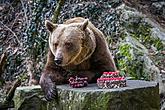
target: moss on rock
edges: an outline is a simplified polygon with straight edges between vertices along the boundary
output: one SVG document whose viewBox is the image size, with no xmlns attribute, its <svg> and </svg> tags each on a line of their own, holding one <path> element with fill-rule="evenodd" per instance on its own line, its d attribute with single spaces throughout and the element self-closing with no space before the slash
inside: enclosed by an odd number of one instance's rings
<svg viewBox="0 0 165 110">
<path fill-rule="evenodd" d="M 157 59 L 158 55 L 151 58 L 150 52 L 153 51 L 156 53 L 163 50 L 165 46 L 165 44 L 162 38 L 163 32 L 161 35 L 156 33 L 154 30 L 156 29 L 155 25 L 143 15 L 136 10 L 132 8 L 128 7 L 124 5 L 122 5 L 117 9 L 120 15 L 120 25 L 123 31 L 119 39 L 118 40 L 118 47 L 117 58 L 119 70 L 121 70 L 121 74 L 133 77 L 136 79 L 153 80 L 154 80 L 158 81 L 160 76 L 160 71 L 158 67 L 156 66 L 157 62 L 153 59 Z"/>
<path fill-rule="evenodd" d="M 86 87 L 82 88 L 72 88 L 68 86 L 70 85 L 61 85 L 57 86 L 58 92 L 58 99 L 50 102 L 46 102 L 43 97 L 42 92 L 39 86 L 29 87 L 21 87 L 17 88 L 15 95 L 14 102 L 15 100 L 15 109 L 18 110 L 149 110 L 147 109 L 154 110 L 159 110 L 159 96 L 158 87 L 157 83 L 153 82 L 131 80 L 127 80 L 127 87 L 122 88 L 110 89 L 99 89 L 96 84 L 90 84 Z"/>
</svg>

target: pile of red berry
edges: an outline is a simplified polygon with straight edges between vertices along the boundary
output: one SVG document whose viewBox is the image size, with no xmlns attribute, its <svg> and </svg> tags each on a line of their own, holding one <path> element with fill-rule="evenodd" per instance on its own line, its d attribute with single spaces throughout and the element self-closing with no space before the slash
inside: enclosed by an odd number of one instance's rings
<svg viewBox="0 0 165 110">
<path fill-rule="evenodd" d="M 81 78 L 83 77 L 77 77 L 77 75 L 74 79 L 74 77 L 70 77 L 69 80 L 69 85 L 74 88 L 78 88 L 85 87 L 88 85 L 87 79 L 89 79 L 87 77 Z"/>
<path fill-rule="evenodd" d="M 104 72 L 102 76 L 101 77 L 97 79 L 97 84 L 99 88 L 114 88 L 125 87 L 126 85 L 126 79 L 125 78 L 120 76 L 119 71 L 115 71 L 117 72 Z"/>
</svg>

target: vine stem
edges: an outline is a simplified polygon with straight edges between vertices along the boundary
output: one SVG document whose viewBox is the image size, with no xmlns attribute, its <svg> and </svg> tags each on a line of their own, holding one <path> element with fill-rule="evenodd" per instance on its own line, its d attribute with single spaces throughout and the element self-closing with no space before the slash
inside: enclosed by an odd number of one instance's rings
<svg viewBox="0 0 165 110">
<path fill-rule="evenodd" d="M 64 4 L 65 0 L 59 0 L 59 1 L 55 9 L 52 20 L 53 23 L 57 23 L 58 19 L 58 17 L 60 14 L 61 9 Z"/>
<path fill-rule="evenodd" d="M 11 30 L 13 29 L 11 29 L 0 21 L 0 23 L 12 33 L 16 39 L 20 46 L 21 44 L 21 43 L 16 34 L 14 34 L 16 33 Z"/>
</svg>

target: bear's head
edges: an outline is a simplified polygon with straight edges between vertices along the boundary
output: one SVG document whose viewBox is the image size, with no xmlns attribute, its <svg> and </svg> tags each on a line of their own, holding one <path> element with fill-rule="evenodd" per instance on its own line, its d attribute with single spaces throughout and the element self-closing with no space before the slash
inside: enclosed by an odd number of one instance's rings
<svg viewBox="0 0 165 110">
<path fill-rule="evenodd" d="M 47 20 L 45 22 L 46 27 L 50 34 L 49 39 L 49 45 L 50 49 L 54 56 L 54 60 L 56 64 L 60 66 L 77 65 L 79 64 L 88 58 L 93 53 L 95 46 L 95 42 L 93 42 L 95 39 L 93 33 L 91 34 L 90 30 L 88 29 L 87 28 L 88 22 L 90 21 L 86 20 L 83 20 L 85 21 L 80 23 L 62 24 L 54 24 L 51 22 Z M 91 36 L 93 37 L 88 37 Z"/>
</svg>

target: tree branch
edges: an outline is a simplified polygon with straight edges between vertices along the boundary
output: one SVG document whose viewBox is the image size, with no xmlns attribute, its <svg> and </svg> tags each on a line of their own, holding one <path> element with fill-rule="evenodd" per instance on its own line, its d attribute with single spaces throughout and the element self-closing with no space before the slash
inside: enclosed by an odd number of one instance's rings
<svg viewBox="0 0 165 110">
<path fill-rule="evenodd" d="M 14 83 L 14 84 L 9 91 L 6 98 L 4 102 L 0 103 L 0 110 L 7 110 L 9 108 L 13 108 L 14 106 L 14 101 L 11 99 L 13 99 L 16 88 L 20 86 L 21 84 L 21 79 L 17 79 Z"/>
<path fill-rule="evenodd" d="M 21 43 L 16 34 L 7 26 L 0 21 L 0 23 L 12 33 L 16 39 L 19 44 L 20 46 L 21 44 Z"/>
<path fill-rule="evenodd" d="M 7 62 L 7 56 L 6 51 L 1 55 L 0 62 L 0 77 L 1 77 L 4 71 L 4 68 Z"/>
<path fill-rule="evenodd" d="M 21 79 L 20 78 L 16 80 L 11 88 L 8 93 L 6 99 L 7 102 L 11 102 L 14 96 L 14 95 L 16 88 L 20 86 L 21 84 Z"/>
<path fill-rule="evenodd" d="M 59 0 L 59 1 L 55 9 L 52 20 L 53 23 L 57 23 L 58 19 L 58 17 L 60 14 L 61 9 L 65 1 L 66 0 Z"/>
</svg>

